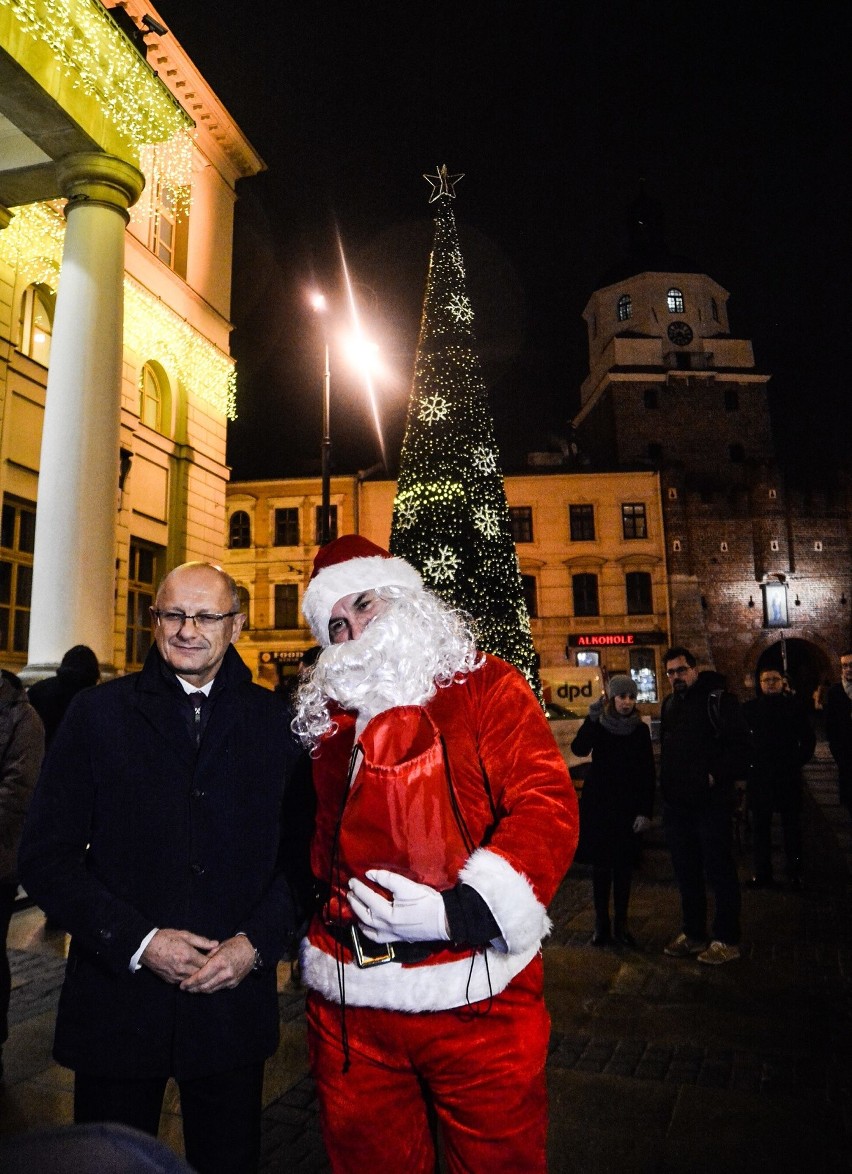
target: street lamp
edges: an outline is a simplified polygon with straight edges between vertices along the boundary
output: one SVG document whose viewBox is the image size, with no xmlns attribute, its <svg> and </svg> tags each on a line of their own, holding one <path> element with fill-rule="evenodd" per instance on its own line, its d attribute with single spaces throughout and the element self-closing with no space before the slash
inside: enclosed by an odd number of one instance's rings
<svg viewBox="0 0 852 1174">
<path fill-rule="evenodd" d="M 331 467 L 330 402 L 331 383 L 330 362 L 330 351 L 325 318 L 323 324 L 324 354 L 324 366 L 322 390 L 321 494 L 319 546 L 327 544 L 331 538 L 330 476 Z M 375 367 L 378 348 L 376 344 L 365 338 L 353 308 L 353 317 L 356 329 L 346 342 L 346 349 L 353 366 L 359 367 L 368 379 L 370 370 Z M 309 300 L 316 314 L 326 315 L 329 309 L 326 297 L 321 292 L 314 292 Z"/>
</svg>

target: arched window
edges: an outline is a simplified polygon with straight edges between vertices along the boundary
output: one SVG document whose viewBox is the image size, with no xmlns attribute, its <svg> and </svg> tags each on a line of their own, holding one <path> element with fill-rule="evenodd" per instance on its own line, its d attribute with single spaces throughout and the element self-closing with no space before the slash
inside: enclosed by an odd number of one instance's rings
<svg viewBox="0 0 852 1174">
<path fill-rule="evenodd" d="M 49 364 L 52 334 L 52 323 L 55 306 L 55 296 L 46 286 L 31 285 L 24 292 L 21 304 L 20 329 L 20 350 L 31 359 L 45 366 Z"/>
<path fill-rule="evenodd" d="M 139 405 L 139 415 L 142 423 L 159 432 L 162 431 L 163 413 L 163 390 L 159 376 L 151 364 L 146 363 L 141 370 L 139 392 L 140 396 Z"/>
<path fill-rule="evenodd" d="M 237 594 L 239 601 L 240 611 L 245 614 L 246 618 L 244 625 L 244 631 L 250 628 L 250 594 L 246 587 L 237 585 Z"/>
<path fill-rule="evenodd" d="M 677 288 L 670 288 L 667 293 L 667 308 L 670 313 L 684 313 L 684 299 L 682 291 Z"/>
<path fill-rule="evenodd" d="M 622 322 L 629 320 L 632 316 L 632 301 L 629 294 L 624 294 L 619 297 L 617 304 L 617 313 L 618 321 Z"/>
<path fill-rule="evenodd" d="M 229 547 L 233 549 L 244 549 L 251 546 L 251 527 L 249 514 L 245 511 L 239 510 L 231 514 L 229 525 Z"/>
</svg>

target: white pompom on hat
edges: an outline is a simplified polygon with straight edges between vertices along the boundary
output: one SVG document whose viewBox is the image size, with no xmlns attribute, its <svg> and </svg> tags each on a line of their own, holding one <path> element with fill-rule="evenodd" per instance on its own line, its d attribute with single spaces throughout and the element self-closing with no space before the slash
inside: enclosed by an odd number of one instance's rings
<svg viewBox="0 0 852 1174">
<path fill-rule="evenodd" d="M 311 579 L 302 600 L 302 610 L 318 643 L 325 647 L 329 645 L 328 624 L 333 606 L 344 596 L 388 586 L 397 586 L 417 590 L 424 589 L 420 574 L 407 562 L 359 535 L 344 535 L 321 547 L 315 558 Z"/>
</svg>

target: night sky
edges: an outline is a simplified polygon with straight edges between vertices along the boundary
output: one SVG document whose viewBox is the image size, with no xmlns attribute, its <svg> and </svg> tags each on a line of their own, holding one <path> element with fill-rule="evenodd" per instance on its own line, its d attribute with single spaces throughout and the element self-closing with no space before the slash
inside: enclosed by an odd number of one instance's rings
<svg viewBox="0 0 852 1174">
<path fill-rule="evenodd" d="M 846 171 L 850 42 L 846 4 L 604 2 L 357 0 L 250 5 L 207 0 L 157 0 L 158 11 L 267 164 L 268 172 L 238 185 L 231 344 L 238 363 L 238 420 L 230 426 L 228 455 L 235 479 L 319 473 L 322 338 L 304 295 L 313 280 L 332 294 L 339 286 L 336 231 L 340 233 L 362 308 L 391 374 L 379 386 L 390 471 L 394 473 L 403 430 L 432 232 L 429 185 L 420 177 L 442 163 L 464 175 L 454 203 L 478 341 L 506 470 L 518 467 L 524 452 L 565 434 L 588 366 L 582 309 L 601 277 L 627 255 L 626 211 L 641 187 L 663 204 L 667 247 L 692 260 L 729 290 L 732 333 L 753 339 L 758 368 L 773 375 L 769 390 L 780 453 L 802 475 L 840 460 L 850 382 L 847 375 L 849 201 Z M 380 454 L 363 391 L 332 355 L 332 433 L 335 471 L 349 473 L 374 465 Z"/>
</svg>

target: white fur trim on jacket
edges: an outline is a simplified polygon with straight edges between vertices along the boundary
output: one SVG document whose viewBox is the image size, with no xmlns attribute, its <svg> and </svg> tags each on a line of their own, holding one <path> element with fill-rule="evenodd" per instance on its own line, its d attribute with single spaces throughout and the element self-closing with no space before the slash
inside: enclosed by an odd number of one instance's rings
<svg viewBox="0 0 852 1174">
<path fill-rule="evenodd" d="M 478 848 L 470 856 L 459 874 L 459 881 L 472 887 L 482 897 L 500 928 L 502 937 L 509 955 L 524 954 L 531 948 L 537 949 L 542 939 L 550 933 L 552 925 L 545 908 L 537 898 L 528 879 L 512 867 L 505 858 L 487 848 Z"/>
<path fill-rule="evenodd" d="M 403 559 L 394 557 L 388 558 L 377 555 L 351 559 L 325 567 L 310 582 L 303 597 L 302 610 L 318 643 L 324 647 L 329 645 L 328 623 L 333 606 L 342 598 L 348 595 L 387 586 L 396 586 L 419 590 L 423 589 L 423 581 L 418 571 Z"/>
<path fill-rule="evenodd" d="M 363 969 L 352 963 L 343 965 L 343 987 L 348 1005 L 415 1013 L 450 1009 L 482 1001 L 500 993 L 537 955 L 539 948 L 537 944 L 522 954 L 508 954 L 489 948 L 458 960 L 432 965 L 403 966 L 394 962 Z M 335 958 L 312 944 L 305 937 L 300 952 L 302 982 L 332 1003 L 340 1003 L 340 986 Z"/>
</svg>

